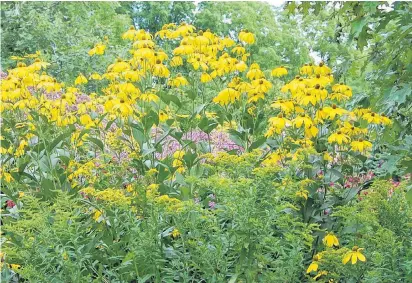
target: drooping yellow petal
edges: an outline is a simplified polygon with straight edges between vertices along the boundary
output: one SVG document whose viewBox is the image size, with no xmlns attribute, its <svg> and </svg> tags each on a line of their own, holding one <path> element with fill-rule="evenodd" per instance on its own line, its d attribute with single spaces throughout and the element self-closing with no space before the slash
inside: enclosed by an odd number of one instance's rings
<svg viewBox="0 0 412 283">
<path fill-rule="evenodd" d="M 348 252 L 350 253 L 347 253 L 344 257 L 342 261 L 343 264 L 346 264 L 350 259 L 352 255 L 352 253 Z"/>
<path fill-rule="evenodd" d="M 366 257 L 362 254 L 359 252 L 357 252 L 357 256 L 359 260 L 365 262 L 366 261 Z"/>
<path fill-rule="evenodd" d="M 307 273 L 309 273 L 313 271 L 317 272 L 316 271 L 318 270 L 318 264 L 316 262 L 312 262 L 309 266 L 307 270 Z"/>
<path fill-rule="evenodd" d="M 351 253 L 352 257 L 351 263 L 354 264 L 356 264 L 358 258 L 356 253 Z"/>
</svg>

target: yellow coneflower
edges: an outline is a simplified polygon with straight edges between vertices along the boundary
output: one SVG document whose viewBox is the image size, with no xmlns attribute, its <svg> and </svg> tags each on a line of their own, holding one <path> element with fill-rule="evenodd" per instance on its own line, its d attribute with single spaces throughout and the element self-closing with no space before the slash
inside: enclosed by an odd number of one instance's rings
<svg viewBox="0 0 412 283">
<path fill-rule="evenodd" d="M 353 151 L 356 151 L 363 152 L 372 148 L 372 143 L 369 142 L 369 141 L 361 139 L 359 139 L 359 140 L 351 142 L 351 147 Z"/>
<path fill-rule="evenodd" d="M 365 262 L 366 261 L 366 257 L 360 252 L 364 249 L 357 246 L 355 246 L 351 249 L 353 250 L 349 252 L 343 257 L 342 262 L 344 264 L 346 264 L 350 259 L 352 263 L 352 264 L 356 264 L 358 260 Z"/>
<path fill-rule="evenodd" d="M 227 88 L 223 90 L 213 99 L 213 101 L 214 103 L 219 104 L 223 106 L 234 102 L 240 98 L 240 93 L 237 91 L 231 88 Z"/>
<path fill-rule="evenodd" d="M 315 273 L 318 269 L 319 265 L 318 263 L 321 258 L 321 255 L 319 254 L 317 254 L 313 256 L 313 260 L 311 264 L 309 266 L 306 272 L 307 273 L 311 273 L 313 270 Z"/>
<path fill-rule="evenodd" d="M 287 75 L 288 73 L 287 69 L 283 66 L 281 66 L 276 68 L 271 71 L 271 75 L 275 77 L 281 77 Z"/>
<path fill-rule="evenodd" d="M 332 134 L 328 137 L 328 142 L 331 143 L 338 143 L 340 146 L 343 143 L 349 143 L 350 139 L 349 137 L 340 131 L 337 132 Z"/>
<path fill-rule="evenodd" d="M 248 44 L 253 44 L 255 42 L 255 38 L 254 34 L 250 32 L 247 30 L 242 30 L 239 34 L 239 40 Z"/>
<path fill-rule="evenodd" d="M 339 245 L 339 243 L 338 238 L 332 233 L 330 232 L 326 234 L 326 235 L 322 240 L 324 244 L 328 247 L 332 247 L 334 246 L 338 247 Z"/>
<path fill-rule="evenodd" d="M 88 81 L 86 77 L 82 74 L 80 73 L 78 77 L 75 80 L 75 85 L 86 84 Z"/>
</svg>

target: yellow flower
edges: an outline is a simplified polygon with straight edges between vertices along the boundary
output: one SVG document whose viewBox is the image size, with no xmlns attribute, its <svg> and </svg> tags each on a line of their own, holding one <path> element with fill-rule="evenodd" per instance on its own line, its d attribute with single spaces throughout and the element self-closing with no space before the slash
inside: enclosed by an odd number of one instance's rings
<svg viewBox="0 0 412 283">
<path fill-rule="evenodd" d="M 101 43 L 97 43 L 95 46 L 95 47 L 90 50 L 89 49 L 88 55 L 90 56 L 99 55 L 103 55 L 105 51 L 106 47 L 107 46 Z"/>
<path fill-rule="evenodd" d="M 134 70 L 128 70 L 130 71 L 126 71 L 123 73 L 123 77 L 127 80 L 133 82 L 139 81 L 143 75 L 142 74 L 141 72 Z"/>
<path fill-rule="evenodd" d="M 125 32 L 122 36 L 123 39 L 134 40 L 135 40 L 135 38 L 138 32 L 136 31 L 134 26 L 130 26 L 129 30 Z"/>
<path fill-rule="evenodd" d="M 75 79 L 75 85 L 86 84 L 88 81 L 86 77 L 82 74 L 78 74 L 80 75 Z"/>
<path fill-rule="evenodd" d="M 392 122 L 388 117 L 387 118 L 385 114 L 381 114 L 383 115 L 380 115 L 381 124 L 386 125 L 388 125 L 392 123 Z"/>
<path fill-rule="evenodd" d="M 312 75 L 313 71 L 312 64 L 304 64 L 304 66 L 300 68 L 300 74 L 303 75 Z"/>
<path fill-rule="evenodd" d="M 355 246 L 351 249 L 353 250 L 349 252 L 343 257 L 342 262 L 344 264 L 346 264 L 350 259 L 352 263 L 352 264 L 356 264 L 358 259 L 361 261 L 365 262 L 366 261 L 366 257 L 360 252 L 364 249 L 357 246 Z"/>
<path fill-rule="evenodd" d="M 234 45 L 235 45 L 235 41 L 232 39 L 228 37 L 226 37 L 222 39 L 221 42 L 225 47 L 230 47 Z"/>
<path fill-rule="evenodd" d="M 308 125 L 310 126 L 305 126 L 305 137 L 308 138 L 312 138 L 316 136 L 317 136 L 317 135 L 319 131 L 314 125 Z"/>
<path fill-rule="evenodd" d="M 25 193 L 23 192 L 19 192 L 18 195 L 19 199 L 20 198 L 24 197 Z"/>
<path fill-rule="evenodd" d="M 340 116 L 348 112 L 347 110 L 340 108 L 339 108 L 334 104 L 333 103 L 332 107 L 324 107 L 323 109 L 328 115 L 328 119 L 329 119 L 333 120 L 337 115 Z"/>
<path fill-rule="evenodd" d="M 94 123 L 90 116 L 88 114 L 84 114 L 80 116 L 80 123 L 85 126 L 90 127 L 90 126 L 94 126 Z"/>
<path fill-rule="evenodd" d="M 159 173 L 157 169 L 156 168 L 153 168 L 149 169 L 147 172 L 146 170 L 146 175 L 149 176 L 153 176 L 158 173 Z"/>
<path fill-rule="evenodd" d="M 287 114 L 293 111 L 295 107 L 293 101 L 287 100 L 278 100 L 271 104 L 271 107 L 275 108 L 279 108 L 284 112 Z"/>
<path fill-rule="evenodd" d="M 323 239 L 323 243 L 328 247 L 339 246 L 339 243 L 338 238 L 332 233 L 330 232 L 326 234 L 326 235 Z"/>
<path fill-rule="evenodd" d="M 238 61 L 240 62 L 236 63 L 235 67 L 237 71 L 242 72 L 244 72 L 247 68 L 247 67 L 246 63 L 242 60 L 243 61 Z"/>
<path fill-rule="evenodd" d="M 93 73 L 89 78 L 89 79 L 96 80 L 102 80 L 102 76 L 101 78 L 100 74 L 96 73 Z"/>
<path fill-rule="evenodd" d="M 168 84 L 171 86 L 176 87 L 188 85 L 188 81 L 179 73 L 176 77 L 176 78 L 170 80 Z"/>
<path fill-rule="evenodd" d="M 255 93 L 266 93 L 272 88 L 272 84 L 268 81 L 267 80 L 262 78 L 263 79 L 258 79 L 251 82 L 253 83 L 251 83 L 254 88 L 253 91 Z"/>
<path fill-rule="evenodd" d="M 213 101 L 214 103 L 219 104 L 223 106 L 229 104 L 229 103 L 233 103 L 240 98 L 240 93 L 237 91 L 231 88 L 227 88 L 223 90 L 213 99 Z"/>
<path fill-rule="evenodd" d="M 250 95 L 249 94 L 248 103 L 256 102 L 260 99 L 264 99 L 264 93 L 254 93 Z"/>
<path fill-rule="evenodd" d="M 275 77 L 281 77 L 287 75 L 288 73 L 287 69 L 283 66 L 281 66 L 276 68 L 271 71 L 271 75 Z"/>
<path fill-rule="evenodd" d="M 309 92 L 307 92 L 306 95 L 303 96 L 300 102 L 305 106 L 307 106 L 310 102 L 314 107 L 316 104 L 317 100 L 316 96 L 313 95 Z"/>
<path fill-rule="evenodd" d="M 298 116 L 293 120 L 293 125 L 297 127 L 298 128 L 302 127 L 303 123 L 304 124 L 306 128 L 307 127 L 311 126 L 313 124 L 313 120 L 312 122 L 311 118 L 304 114 L 302 114 Z"/>
<path fill-rule="evenodd" d="M 264 77 L 264 73 L 258 68 L 254 69 L 253 70 L 251 65 L 250 69 L 246 75 L 247 78 L 251 80 L 263 78 Z"/>
<path fill-rule="evenodd" d="M 367 112 L 369 113 L 366 113 L 361 117 L 369 123 L 380 124 L 382 121 L 380 115 L 377 114 L 372 112 Z"/>
<path fill-rule="evenodd" d="M 239 40 L 248 44 L 253 44 L 255 42 L 255 38 L 254 34 L 250 32 L 247 30 L 242 30 L 239 34 Z"/>
<path fill-rule="evenodd" d="M 98 222 L 102 214 L 99 210 L 96 210 L 93 216 L 93 219 L 97 222 Z"/>
<path fill-rule="evenodd" d="M 156 102 L 160 99 L 159 98 L 156 94 L 149 92 L 150 93 L 145 93 L 140 96 L 140 99 L 143 101 L 149 102 L 153 101 Z"/>
<path fill-rule="evenodd" d="M 170 73 L 166 66 L 161 63 L 161 60 L 157 59 L 155 64 L 152 69 L 152 72 L 154 76 L 163 77 L 169 77 Z"/>
<path fill-rule="evenodd" d="M 115 63 L 108 66 L 107 71 L 107 72 L 120 73 L 130 70 L 131 67 L 130 64 L 124 61 L 120 58 L 117 58 Z"/>
<path fill-rule="evenodd" d="M 179 160 L 183 159 L 183 158 L 185 154 L 185 152 L 181 150 L 177 150 L 179 151 L 175 151 L 173 155 L 173 158 L 176 159 L 181 159 Z"/>
<path fill-rule="evenodd" d="M 183 61 L 182 57 L 178 56 L 174 56 L 170 62 L 170 65 L 173 67 L 175 67 L 183 65 Z"/>
<path fill-rule="evenodd" d="M 321 277 L 321 276 L 326 275 L 329 273 L 326 271 L 319 271 L 321 272 L 317 272 L 319 273 L 315 276 L 313 278 L 315 281 Z M 330 280 L 329 282 L 331 282 Z"/>
<path fill-rule="evenodd" d="M 321 255 L 319 254 L 315 254 L 317 255 L 313 256 L 313 260 L 311 264 L 309 266 L 306 272 L 309 273 L 313 272 L 312 271 L 316 272 L 318 270 L 319 264 L 318 266 L 318 262 L 321 258 Z"/>
<path fill-rule="evenodd" d="M 356 127 L 350 123 L 346 121 L 345 120 L 343 127 L 340 128 L 340 132 L 341 131 L 346 134 L 350 136 L 354 136 L 362 134 L 367 134 L 367 129 L 360 128 Z"/>
<path fill-rule="evenodd" d="M 212 77 L 207 73 L 203 72 L 201 75 L 200 80 L 202 83 L 206 83 L 212 80 Z"/>
<path fill-rule="evenodd" d="M 273 117 L 269 118 L 268 123 L 269 121 L 270 126 L 275 133 L 280 134 L 283 129 L 287 126 L 291 124 L 291 121 L 287 120 L 289 119 L 284 118 L 282 114 L 280 114 L 276 117 Z M 267 133 L 268 136 L 272 136 L 274 134 Z"/>
<path fill-rule="evenodd" d="M 323 155 L 324 162 L 325 161 L 329 161 L 329 162 L 333 160 L 332 156 L 327 152 L 326 151 Z"/>
<path fill-rule="evenodd" d="M 372 143 L 366 140 L 360 139 L 357 141 L 355 141 L 351 142 L 351 146 L 353 151 L 356 151 L 363 152 L 367 150 L 372 148 Z"/>
<path fill-rule="evenodd" d="M 28 67 L 29 68 L 30 68 L 37 71 L 41 69 L 42 67 L 43 69 L 50 65 L 51 64 L 43 61 L 41 61 L 38 57 L 33 64 Z"/>
<path fill-rule="evenodd" d="M 159 116 L 159 120 L 160 122 L 164 122 L 168 120 L 169 118 L 169 117 L 165 112 L 161 111 L 160 110 Z"/>
<path fill-rule="evenodd" d="M 331 74 L 331 72 L 332 72 L 330 68 L 326 66 L 322 61 L 319 65 L 320 66 L 315 66 L 314 69 L 314 73 L 317 75 L 321 75 L 325 76 Z"/>
<path fill-rule="evenodd" d="M 10 264 L 10 268 L 15 271 L 17 271 L 21 266 L 22 265 L 16 264 Z"/>
<path fill-rule="evenodd" d="M 113 111 L 115 111 L 119 112 L 121 116 L 126 117 L 132 114 L 133 113 L 133 109 L 129 102 L 122 98 L 123 99 L 118 100 L 116 104 L 113 107 Z"/>
<path fill-rule="evenodd" d="M 214 112 L 207 112 L 206 110 L 205 114 L 207 118 L 211 119 L 216 117 L 218 115 Z"/>
<path fill-rule="evenodd" d="M 237 46 L 231 50 L 231 52 L 238 55 L 242 55 L 246 53 L 246 52 L 245 48 L 240 45 Z"/>
<path fill-rule="evenodd" d="M 306 201 L 308 198 L 308 192 L 309 194 L 308 190 L 303 189 L 299 190 L 297 193 L 296 191 L 296 196 L 299 197 L 301 197 L 305 199 Z"/>
<path fill-rule="evenodd" d="M 171 234 L 172 237 L 175 238 L 179 237 L 181 235 L 178 229 L 174 229 Z"/>
<path fill-rule="evenodd" d="M 349 143 L 350 139 L 349 137 L 340 131 L 337 132 L 332 134 L 328 137 L 328 142 L 331 143 L 335 143 L 335 142 L 339 144 L 340 146 L 343 143 Z"/>
</svg>

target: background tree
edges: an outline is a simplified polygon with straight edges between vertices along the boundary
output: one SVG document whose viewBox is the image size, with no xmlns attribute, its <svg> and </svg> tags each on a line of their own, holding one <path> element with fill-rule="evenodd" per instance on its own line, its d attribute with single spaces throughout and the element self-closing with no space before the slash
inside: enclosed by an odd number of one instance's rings
<svg viewBox="0 0 412 283">
<path fill-rule="evenodd" d="M 33 53 L 40 50 L 51 64 L 51 73 L 61 80 L 69 81 L 78 75 L 79 70 L 84 70 L 86 66 L 92 65 L 87 52 L 93 47 L 95 43 L 103 41 L 106 35 L 110 40 L 111 44 L 118 45 L 122 44 L 121 34 L 132 23 L 130 17 L 126 14 L 116 12 L 120 5 L 115 2 L 84 2 L 80 3 L 60 2 L 1 2 L 1 17 L 8 20 L 1 23 L 1 62 L 3 71 L 15 64 L 10 58 L 11 55 L 22 55 Z M 107 60 L 113 60 L 113 56 L 107 56 Z M 107 50 L 110 55 L 110 47 Z"/>
</svg>

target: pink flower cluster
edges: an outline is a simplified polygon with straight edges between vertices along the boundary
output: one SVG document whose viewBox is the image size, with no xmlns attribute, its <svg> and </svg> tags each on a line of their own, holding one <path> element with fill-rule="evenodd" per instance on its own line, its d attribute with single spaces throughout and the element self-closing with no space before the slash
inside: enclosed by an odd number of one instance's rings
<svg viewBox="0 0 412 283">
<path fill-rule="evenodd" d="M 365 183 L 365 182 L 369 181 L 374 178 L 374 173 L 371 171 L 367 172 L 369 173 L 359 175 L 357 176 L 346 176 L 344 186 L 344 188 L 351 188 L 358 187 Z"/>
<path fill-rule="evenodd" d="M 229 134 L 223 131 L 214 130 L 208 136 L 205 132 L 198 130 L 194 130 L 184 134 L 181 140 L 188 140 L 193 142 L 197 144 L 204 141 L 207 146 L 211 145 L 211 153 L 215 153 L 225 151 L 229 151 L 234 150 L 238 152 L 242 152 L 243 148 L 237 145 L 230 139 Z M 176 151 L 182 149 L 182 145 L 174 138 L 169 135 L 162 143 L 162 153 L 157 153 L 156 156 L 157 158 L 162 159 L 167 157 L 171 155 Z M 159 138 L 162 135 L 158 133 Z"/>
</svg>

